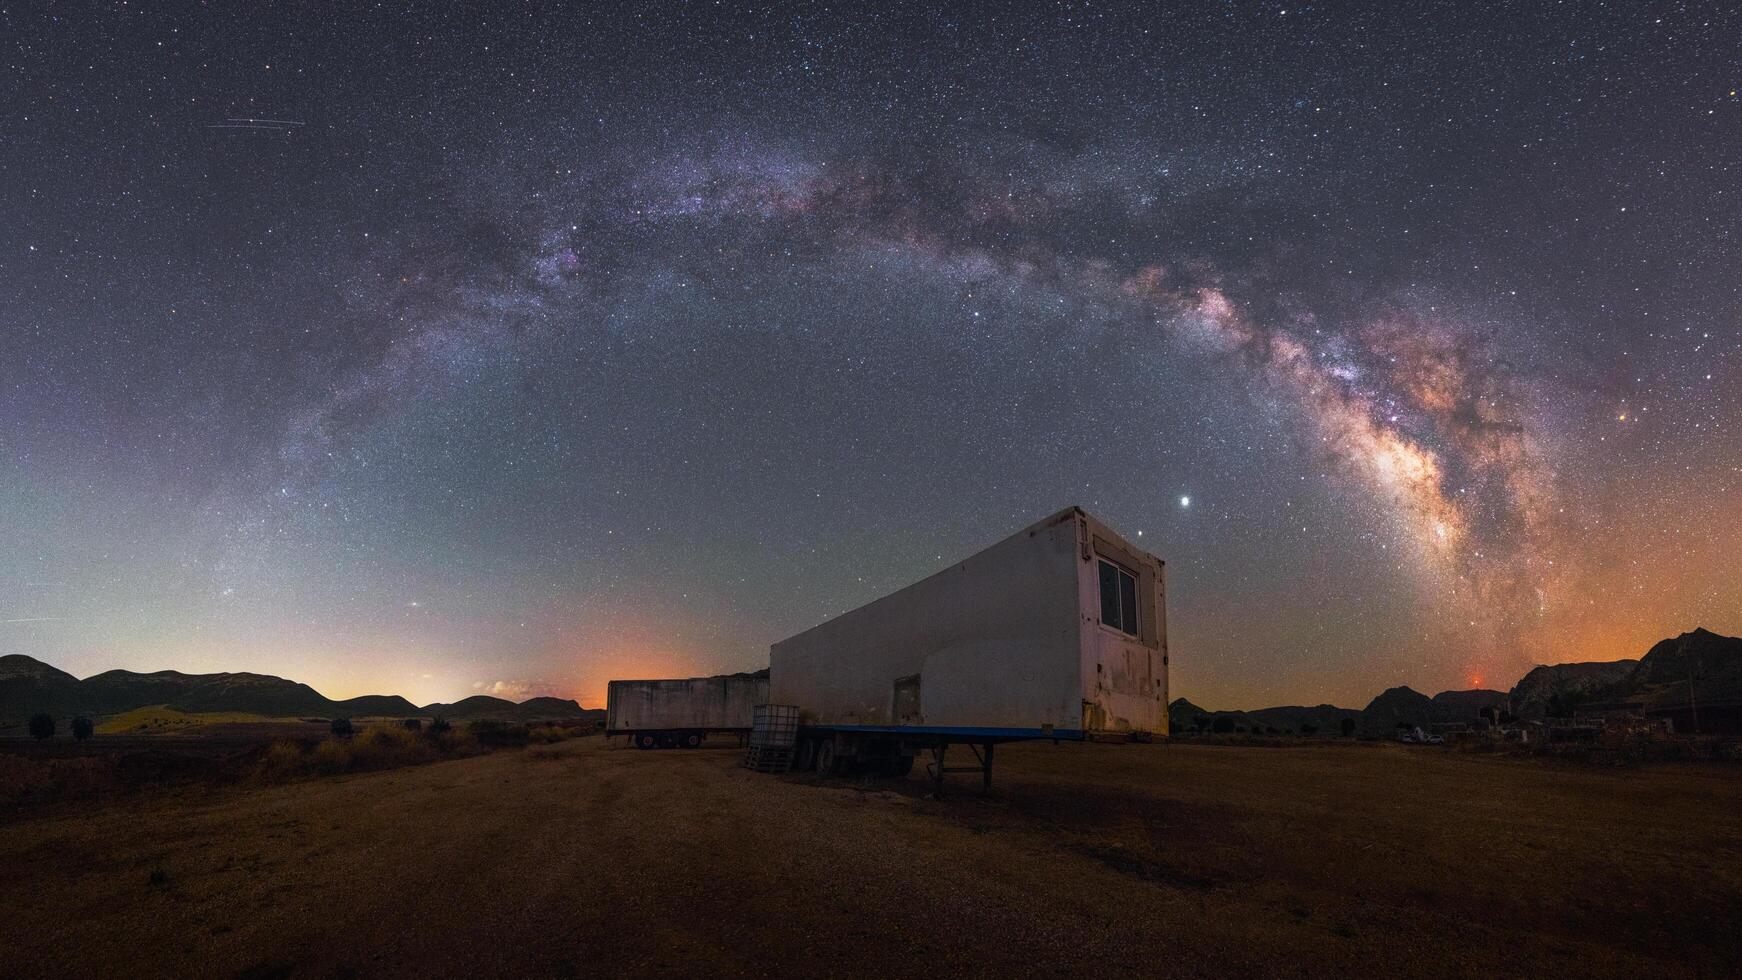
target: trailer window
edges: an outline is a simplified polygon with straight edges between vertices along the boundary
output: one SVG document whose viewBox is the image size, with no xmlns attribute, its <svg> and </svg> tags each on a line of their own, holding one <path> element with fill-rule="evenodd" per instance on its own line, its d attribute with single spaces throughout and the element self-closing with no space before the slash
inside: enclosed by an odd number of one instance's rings
<svg viewBox="0 0 1742 980">
<path fill-rule="evenodd" d="M 1137 578 L 1122 568 L 1105 560 L 1099 562 L 1101 614 L 1101 623 L 1135 636 L 1139 634 Z"/>
</svg>

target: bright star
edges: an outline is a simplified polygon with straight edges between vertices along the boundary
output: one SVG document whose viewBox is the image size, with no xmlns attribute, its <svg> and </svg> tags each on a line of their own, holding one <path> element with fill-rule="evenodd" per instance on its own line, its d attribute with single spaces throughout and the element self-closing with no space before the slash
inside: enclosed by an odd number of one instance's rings
<svg viewBox="0 0 1742 980">
<path fill-rule="evenodd" d="M 1189 495 L 1182 495 L 1179 499 L 1179 505 L 1183 508 L 1189 508 L 1191 504 L 1191 499 Z"/>
</svg>

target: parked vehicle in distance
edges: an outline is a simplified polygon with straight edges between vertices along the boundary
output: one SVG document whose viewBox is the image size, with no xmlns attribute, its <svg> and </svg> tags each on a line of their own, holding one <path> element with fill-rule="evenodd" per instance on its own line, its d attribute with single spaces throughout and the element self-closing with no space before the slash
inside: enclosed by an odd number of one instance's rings
<svg viewBox="0 0 1742 980">
<path fill-rule="evenodd" d="M 615 680 L 608 682 L 606 736 L 626 735 L 639 748 L 699 747 L 709 735 L 727 733 L 741 737 L 751 730 L 753 707 L 768 700 L 768 671 L 685 679 Z"/>
</svg>

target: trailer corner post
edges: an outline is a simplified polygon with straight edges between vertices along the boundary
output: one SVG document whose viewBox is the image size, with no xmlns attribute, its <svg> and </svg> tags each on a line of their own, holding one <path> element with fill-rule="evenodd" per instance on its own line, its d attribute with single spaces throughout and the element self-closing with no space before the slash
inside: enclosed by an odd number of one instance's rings
<svg viewBox="0 0 1742 980">
<path fill-rule="evenodd" d="M 934 799 L 942 799 L 945 773 L 979 773 L 981 777 L 981 796 L 988 795 L 991 789 L 994 757 L 995 741 L 973 742 L 963 742 L 974 756 L 977 764 L 970 766 L 946 767 L 945 762 L 946 752 L 950 742 L 942 739 L 932 746 L 934 760 L 931 764 Z"/>
</svg>

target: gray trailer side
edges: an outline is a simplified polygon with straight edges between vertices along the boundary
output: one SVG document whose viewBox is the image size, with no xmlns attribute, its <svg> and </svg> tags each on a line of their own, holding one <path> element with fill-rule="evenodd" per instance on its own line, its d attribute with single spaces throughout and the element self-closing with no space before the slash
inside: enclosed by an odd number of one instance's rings
<svg viewBox="0 0 1742 980">
<path fill-rule="evenodd" d="M 710 735 L 723 733 L 741 736 L 750 731 L 754 706 L 768 701 L 768 681 L 766 671 L 754 673 L 683 679 L 615 680 L 608 683 L 606 736 L 626 735 L 640 748 L 697 747 Z"/>
<path fill-rule="evenodd" d="M 944 772 L 978 772 L 989 786 L 995 745 L 1012 740 L 1146 740 L 1166 734 L 1167 661 L 1164 568 L 1160 559 L 1137 548 L 1080 508 L 1061 511 L 926 579 L 773 645 L 770 692 L 773 703 L 797 706 L 801 715 L 793 764 L 828 774 L 853 766 L 906 774 L 917 755 L 932 754 L 931 773 L 940 783 Z M 945 750 L 963 744 L 974 754 L 974 765 L 945 767 Z"/>
</svg>

